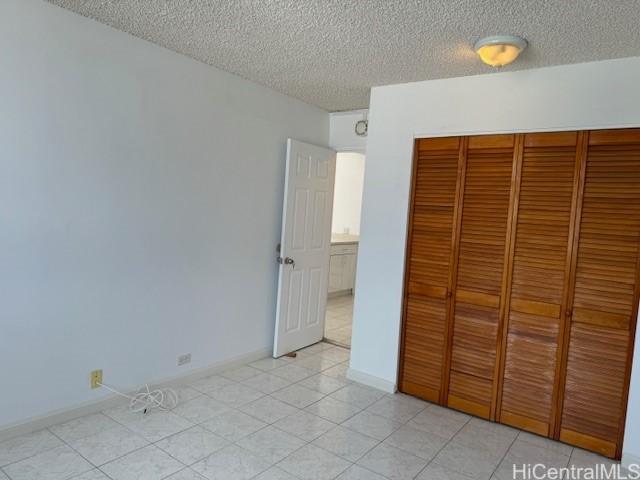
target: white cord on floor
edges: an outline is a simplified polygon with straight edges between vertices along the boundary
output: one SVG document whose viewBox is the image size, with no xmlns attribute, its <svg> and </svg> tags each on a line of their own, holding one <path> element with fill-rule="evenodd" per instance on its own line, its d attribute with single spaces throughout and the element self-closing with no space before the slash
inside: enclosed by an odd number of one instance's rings
<svg viewBox="0 0 640 480">
<path fill-rule="evenodd" d="M 146 413 L 155 408 L 166 410 L 170 410 L 176 407 L 178 403 L 178 395 L 172 388 L 150 390 L 148 385 L 141 389 L 134 395 L 127 395 L 109 386 L 102 383 L 97 384 L 116 394 L 130 400 L 129 409 L 135 413 Z"/>
</svg>

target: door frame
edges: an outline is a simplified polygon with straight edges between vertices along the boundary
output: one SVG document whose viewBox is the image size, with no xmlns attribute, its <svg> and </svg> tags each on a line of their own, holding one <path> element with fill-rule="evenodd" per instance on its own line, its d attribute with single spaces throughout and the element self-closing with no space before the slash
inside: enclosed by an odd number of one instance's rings
<svg viewBox="0 0 640 480">
<path fill-rule="evenodd" d="M 366 149 L 353 147 L 348 147 L 346 148 L 342 148 L 336 149 L 336 172 L 337 170 L 337 166 L 338 156 L 342 153 L 358 153 L 364 157 L 364 161 L 363 176 L 366 169 Z M 354 309 L 351 321 L 353 329 L 353 321 L 355 317 L 355 304 L 356 290 L 355 285 L 357 285 L 357 257 L 359 253 L 359 249 L 356 258 L 356 267 L 354 287 L 351 294 L 354 299 Z M 333 219 L 333 211 L 335 208 L 335 177 L 334 180 L 334 200 L 332 203 L 332 209 L 331 213 Z M 324 333 L 326 330 L 326 308 L 325 310 L 325 323 L 323 327 L 323 342 L 325 340 Z M 360 220 L 362 220 L 362 214 L 363 198 L 361 202 Z M 329 282 L 327 282 L 327 291 L 326 293 L 328 299 L 329 297 Z M 330 270 L 331 255 L 329 255 L 329 268 Z M 363 189 L 362 196 L 364 193 L 364 181 L 363 184 Z M 359 247 L 359 240 L 358 241 L 358 249 Z M 360 238 L 360 233 L 358 235 Z M 350 350 L 351 345 L 349 345 Z"/>
</svg>

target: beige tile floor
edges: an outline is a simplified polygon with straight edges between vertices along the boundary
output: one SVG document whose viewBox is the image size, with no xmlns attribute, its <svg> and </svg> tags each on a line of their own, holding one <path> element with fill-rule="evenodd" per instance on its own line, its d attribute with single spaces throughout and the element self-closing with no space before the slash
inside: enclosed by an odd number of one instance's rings
<svg viewBox="0 0 640 480">
<path fill-rule="evenodd" d="M 352 323 L 353 311 L 353 295 L 344 295 L 336 297 L 330 297 L 327 302 L 325 321 L 325 339 L 333 343 L 349 348 L 351 344 Z"/>
<path fill-rule="evenodd" d="M 295 359 L 264 359 L 206 378 L 179 389 L 180 405 L 174 410 L 143 415 L 130 413 L 125 405 L 0 443 L 0 479 L 23 480 L 206 480 L 409 480 L 507 480 L 512 478 L 512 464 L 543 463 L 549 466 L 589 465 L 612 462 L 594 454 L 510 428 L 475 418 L 400 394 L 391 395 L 348 381 L 345 376 L 349 355 L 347 350 L 321 342 L 301 351 Z"/>
</svg>

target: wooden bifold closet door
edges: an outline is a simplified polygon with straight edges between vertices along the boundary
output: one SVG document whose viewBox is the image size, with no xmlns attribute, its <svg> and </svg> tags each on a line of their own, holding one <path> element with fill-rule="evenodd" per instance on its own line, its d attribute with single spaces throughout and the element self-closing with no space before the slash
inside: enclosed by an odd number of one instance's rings
<svg viewBox="0 0 640 480">
<path fill-rule="evenodd" d="M 640 129 L 592 131 L 585 135 L 585 151 L 575 239 L 576 247 L 567 317 L 567 346 L 565 350 L 562 409 L 557 432 L 561 440 L 613 457 L 620 457 L 622 444 L 631 364 L 640 290 Z"/>
<path fill-rule="evenodd" d="M 455 201 L 462 143 L 459 138 L 418 139 L 414 160 L 413 191 L 407 260 L 406 287 L 404 307 L 403 352 L 402 372 L 400 376 L 400 388 L 404 391 L 432 401 L 439 401 L 442 388 L 450 283 Z"/>
<path fill-rule="evenodd" d="M 457 257 L 453 263 L 454 288 L 449 331 L 447 364 L 446 405 L 486 418 L 490 417 L 492 408 L 496 378 L 496 343 L 498 339 L 504 265 L 515 139 L 515 135 L 496 135 L 471 137 L 462 140 L 467 143 L 464 168 L 459 181 L 462 186 L 458 207 L 459 235 L 456 242 Z"/>
<path fill-rule="evenodd" d="M 640 129 L 630 129 L 417 139 L 407 249 L 406 277 L 399 382 L 400 390 L 434 402 L 618 458 L 621 452 L 640 286 Z"/>
<path fill-rule="evenodd" d="M 499 421 L 546 436 L 550 433 L 553 422 L 558 393 L 557 382 L 565 310 L 571 257 L 573 213 L 576 200 L 580 160 L 578 154 L 578 144 L 583 136 L 575 132 L 524 134 L 515 184 L 513 235 L 510 240 L 510 255 L 504 330 L 504 351 L 501 368 L 501 395 L 498 399 Z"/>
</svg>

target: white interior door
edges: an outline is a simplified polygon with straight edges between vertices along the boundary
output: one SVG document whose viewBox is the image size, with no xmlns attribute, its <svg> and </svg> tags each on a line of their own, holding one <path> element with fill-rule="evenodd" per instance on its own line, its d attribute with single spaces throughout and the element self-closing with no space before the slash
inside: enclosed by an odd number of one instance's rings
<svg viewBox="0 0 640 480">
<path fill-rule="evenodd" d="M 323 338 L 329 271 L 329 261 L 336 153 L 332 150 L 288 139 L 287 144 L 286 172 L 281 243 L 279 258 L 280 263 L 274 348 L 274 358 L 317 342 Z"/>
</svg>

